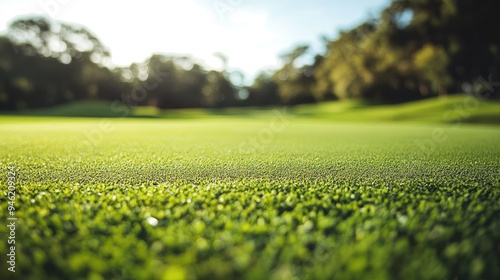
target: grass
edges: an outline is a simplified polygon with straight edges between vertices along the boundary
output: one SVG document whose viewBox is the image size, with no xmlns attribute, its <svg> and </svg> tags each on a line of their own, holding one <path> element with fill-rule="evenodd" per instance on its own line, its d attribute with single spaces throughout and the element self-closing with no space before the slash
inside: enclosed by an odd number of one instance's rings
<svg viewBox="0 0 500 280">
<path fill-rule="evenodd" d="M 111 110 L 111 103 L 104 101 L 80 101 L 76 102 L 49 108 L 34 109 L 28 110 L 10 112 L 4 111 L 3 113 L 7 115 L 8 114 L 30 116 L 48 116 L 71 117 L 104 117 L 111 118 L 123 116 L 123 112 Z"/>
<path fill-rule="evenodd" d="M 279 115 L 277 111 L 250 118 L 241 116 L 188 119 L 109 119 L 0 117 L 0 169 L 3 173 L 0 182 L 4 194 L 0 198 L 0 220 L 7 221 L 7 175 L 10 165 L 16 169 L 16 273 L 10 273 L 4 257 L 0 263 L 0 279 L 444 279 L 497 279 L 500 274 L 500 131 L 496 126 L 439 124 L 435 123 L 367 123 L 327 122 L 327 117 L 312 118 L 298 115 L 305 107 L 290 115 Z M 8 252 L 8 228 L 4 226 L 0 228 L 0 252 Z"/>
<path fill-rule="evenodd" d="M 342 122 L 415 122 L 426 123 L 430 122 L 437 123 L 465 123 L 500 124 L 500 102 L 494 101 L 478 100 L 469 95 L 453 95 L 446 98 L 430 98 L 425 100 L 396 105 L 383 105 L 373 106 L 360 101 L 339 101 L 308 105 L 302 105 L 288 108 L 288 114 L 293 117 Z M 160 110 L 155 107 L 143 106 L 135 107 L 128 110 L 120 103 L 113 105 L 106 102 L 96 101 L 83 101 L 51 108 L 23 111 L 16 113 L 18 115 L 77 117 L 97 117 L 118 118 L 122 117 L 188 119 L 224 118 L 230 116 L 235 117 L 260 118 L 269 116 L 269 110 L 256 108 L 199 109 Z M 3 112 L 4 115 L 13 113 Z"/>
<path fill-rule="evenodd" d="M 444 98 L 434 98 L 397 105 L 386 105 L 372 106 L 359 102 L 352 101 L 323 103 L 318 106 L 300 106 L 295 111 L 296 115 L 338 121 L 358 121 L 362 122 L 399 121 L 424 122 L 445 123 L 461 122 L 470 123 L 481 123 L 500 124 L 500 102 L 496 101 L 482 101 L 467 95 L 457 95 Z"/>
</svg>

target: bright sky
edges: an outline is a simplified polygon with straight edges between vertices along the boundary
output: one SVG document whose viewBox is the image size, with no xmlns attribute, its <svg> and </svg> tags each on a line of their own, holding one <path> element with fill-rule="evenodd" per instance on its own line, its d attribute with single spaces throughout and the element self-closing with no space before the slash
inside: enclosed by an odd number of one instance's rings
<svg viewBox="0 0 500 280">
<path fill-rule="evenodd" d="M 216 68 L 220 66 L 219 60 L 212 55 L 216 52 L 221 52 L 229 56 L 229 68 L 242 70 L 250 79 L 261 69 L 276 67 L 279 63 L 278 55 L 288 51 L 298 44 L 305 43 L 312 45 L 315 51 L 321 51 L 320 35 L 326 35 L 331 38 L 336 37 L 338 31 L 355 26 L 372 14 L 377 14 L 381 9 L 389 4 L 390 0 L 358 0 L 354 1 L 336 0 L 290 0 L 286 1 L 252 0 L 144 0 L 138 1 L 114 0 L 3 0 L 0 3 L 0 31 L 4 31 L 12 20 L 17 16 L 32 14 L 44 14 L 56 20 L 81 24 L 93 31 L 112 52 L 113 62 L 117 65 L 123 66 L 135 62 L 142 62 L 153 52 L 183 54 L 188 54 L 204 60 L 209 65 Z"/>
</svg>

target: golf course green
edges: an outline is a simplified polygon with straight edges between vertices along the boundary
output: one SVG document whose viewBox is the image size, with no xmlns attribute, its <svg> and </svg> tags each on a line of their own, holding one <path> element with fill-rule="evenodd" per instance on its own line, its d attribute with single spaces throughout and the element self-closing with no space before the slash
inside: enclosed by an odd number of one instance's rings
<svg viewBox="0 0 500 280">
<path fill-rule="evenodd" d="M 278 108 L 245 115 L 229 113 L 223 116 L 192 117 L 128 118 L 94 118 L 3 116 L 0 120 L 1 220 L 8 225 L 11 218 L 16 217 L 14 230 L 6 226 L 0 227 L 0 252 L 10 252 L 9 235 L 15 234 L 15 274 L 8 274 L 9 263 L 0 263 L 0 279 L 13 276 L 22 279 L 373 279 L 496 279 L 500 273 L 500 129 L 489 121 L 472 125 L 458 115 L 454 122 L 441 122 L 436 118 L 394 122 L 391 114 L 378 113 L 354 122 L 336 121 L 335 117 L 310 116 L 307 107 L 292 109 Z M 497 120 L 491 108 L 488 115 L 466 120 Z M 16 191 L 7 192 L 11 184 Z"/>
</svg>

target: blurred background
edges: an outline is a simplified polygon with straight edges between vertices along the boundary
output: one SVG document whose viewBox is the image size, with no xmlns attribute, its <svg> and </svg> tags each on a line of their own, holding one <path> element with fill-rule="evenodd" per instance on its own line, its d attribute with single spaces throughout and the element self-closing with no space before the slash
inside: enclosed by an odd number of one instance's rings
<svg viewBox="0 0 500 280">
<path fill-rule="evenodd" d="M 471 94 L 482 100 L 494 100 L 500 97 L 494 88 L 500 86 L 500 31 L 499 2 L 491 0 L 366 0 L 349 2 L 337 0 L 297 1 L 228 0 L 144 1 L 105 1 L 53 0 L 23 1 L 5 0 L 0 3 L 0 108 L 1 114 L 44 112 L 36 110 L 77 105 L 85 109 L 83 115 L 95 115 L 95 110 L 103 110 L 119 116 L 131 116 L 130 108 L 148 108 L 154 112 L 182 108 L 263 107 L 354 100 L 370 105 L 403 103 L 436 97 L 444 98 L 454 95 Z"/>
</svg>

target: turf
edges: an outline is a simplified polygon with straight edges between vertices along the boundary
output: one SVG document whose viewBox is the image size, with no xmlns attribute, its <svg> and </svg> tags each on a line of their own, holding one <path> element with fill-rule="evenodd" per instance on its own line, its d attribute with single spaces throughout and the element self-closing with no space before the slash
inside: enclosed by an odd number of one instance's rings
<svg viewBox="0 0 500 280">
<path fill-rule="evenodd" d="M 471 123 L 500 125 L 500 102 L 496 100 L 479 100 L 470 95 L 452 95 L 445 98 L 433 98 L 401 104 L 389 105 L 375 105 L 360 101 L 341 101 L 325 102 L 317 104 L 301 105 L 288 108 L 287 113 L 291 117 L 340 122 L 386 122 L 443 123 Z M 14 112 L 0 111 L 0 115 L 19 115 L 73 117 L 100 117 L 115 118 L 132 117 L 141 118 L 198 119 L 235 117 L 258 118 L 267 117 L 270 110 L 259 108 L 195 109 L 161 110 L 155 107 L 141 106 L 130 108 L 121 103 L 114 104 L 102 101 L 82 101 L 49 108 Z"/>
<path fill-rule="evenodd" d="M 111 110 L 111 103 L 104 101 L 88 100 L 90 101 L 80 101 L 62 105 L 46 108 L 34 109 L 18 111 L 8 111 L 0 112 L 6 115 L 40 116 L 79 117 L 107 117 L 105 118 L 121 117 L 124 113 Z"/>
<path fill-rule="evenodd" d="M 470 95 L 454 95 L 449 97 L 439 98 L 431 98 L 423 100 L 394 105 L 380 105 L 376 106 L 368 104 L 364 102 L 348 101 L 338 102 L 327 102 L 316 105 L 306 105 L 300 106 L 293 112 L 297 115 L 319 119 L 326 119 L 330 121 L 347 121 L 370 122 L 393 121 L 447 123 L 477 123 L 500 124 L 500 102 L 492 100 L 479 100 Z"/>
<path fill-rule="evenodd" d="M 275 110 L 257 118 L 237 117 L 198 119 L 107 119 L 0 117 L 0 169 L 3 173 L 0 184 L 4 194 L 0 199 L 0 220 L 7 221 L 7 173 L 12 165 L 16 171 L 16 273 L 9 272 L 5 261 L 0 262 L 0 279 L 29 279 L 494 279 L 500 276 L 500 132 L 497 126 L 393 123 L 334 123 L 279 113 Z M 0 252 L 8 252 L 8 228 L 2 226 Z"/>
</svg>

